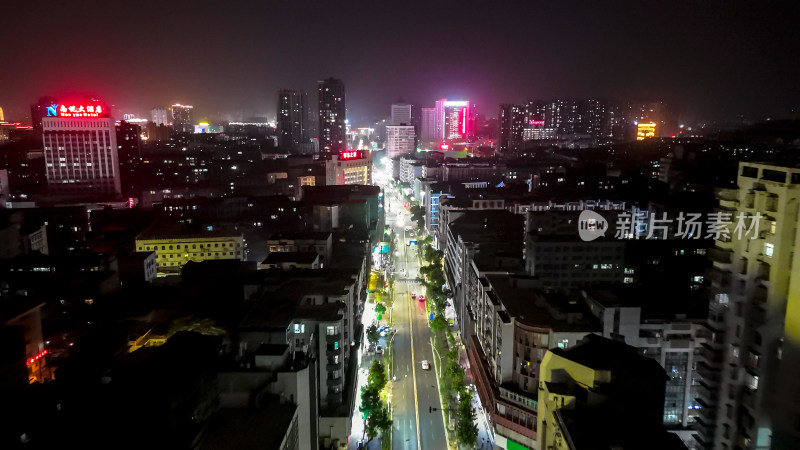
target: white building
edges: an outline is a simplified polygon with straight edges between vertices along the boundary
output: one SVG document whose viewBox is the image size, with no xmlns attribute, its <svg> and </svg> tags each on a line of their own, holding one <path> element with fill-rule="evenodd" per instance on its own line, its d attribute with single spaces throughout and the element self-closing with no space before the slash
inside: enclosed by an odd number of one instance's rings
<svg viewBox="0 0 800 450">
<path fill-rule="evenodd" d="M 386 140 L 387 155 L 389 158 L 393 158 L 397 156 L 408 155 L 415 153 L 415 131 L 414 126 L 408 125 L 391 125 L 386 127 L 387 129 L 387 142 Z"/>
<path fill-rule="evenodd" d="M 121 188 L 119 172 L 118 150 L 114 118 L 108 117 L 69 117 L 56 115 L 42 118 L 43 138 L 43 145 L 48 185 L 52 192 L 62 194 L 104 196 L 117 196 L 121 194 Z M 65 105 L 53 105 L 53 108 L 65 107 Z M 94 108 L 94 104 L 80 108 Z"/>
<path fill-rule="evenodd" d="M 150 121 L 157 125 L 164 125 L 169 126 L 172 122 L 170 119 L 170 114 L 167 108 L 159 107 L 155 107 L 150 110 Z"/>
</svg>

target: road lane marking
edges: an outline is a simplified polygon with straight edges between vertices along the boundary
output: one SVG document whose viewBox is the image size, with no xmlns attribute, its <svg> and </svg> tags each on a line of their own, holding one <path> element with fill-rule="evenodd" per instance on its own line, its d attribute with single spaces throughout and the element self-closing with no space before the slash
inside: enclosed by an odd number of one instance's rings
<svg viewBox="0 0 800 450">
<path fill-rule="evenodd" d="M 416 364 L 414 354 L 413 329 L 413 319 L 411 313 L 411 302 L 409 297 L 408 304 L 410 326 L 411 330 L 410 334 L 411 338 L 412 374 L 414 389 L 415 414 L 416 422 L 417 449 L 421 450 L 421 442 L 419 420 L 419 409 L 416 376 Z"/>
</svg>

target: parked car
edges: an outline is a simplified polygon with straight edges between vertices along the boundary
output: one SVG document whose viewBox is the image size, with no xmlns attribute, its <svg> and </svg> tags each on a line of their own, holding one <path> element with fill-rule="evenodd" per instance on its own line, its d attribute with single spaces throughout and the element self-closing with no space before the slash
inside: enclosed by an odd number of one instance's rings
<svg viewBox="0 0 800 450">
<path fill-rule="evenodd" d="M 430 365 L 428 361 L 426 360 L 422 360 L 421 365 L 423 370 L 428 370 L 430 369 Z"/>
<path fill-rule="evenodd" d="M 376 348 L 376 353 L 383 354 L 383 347 L 379 345 L 377 345 Z"/>
</svg>

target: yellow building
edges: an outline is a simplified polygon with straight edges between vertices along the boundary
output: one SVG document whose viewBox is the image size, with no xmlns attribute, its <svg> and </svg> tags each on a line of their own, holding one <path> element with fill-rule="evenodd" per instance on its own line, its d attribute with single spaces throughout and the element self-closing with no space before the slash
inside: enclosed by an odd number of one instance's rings
<svg viewBox="0 0 800 450">
<path fill-rule="evenodd" d="M 351 185 L 358 184 L 367 185 L 372 184 L 372 167 L 373 159 L 370 151 L 354 150 L 342 151 L 339 155 L 333 155 L 326 162 L 326 185 Z"/>
<path fill-rule="evenodd" d="M 135 240 L 137 251 L 152 251 L 156 253 L 158 276 L 162 276 L 179 274 L 183 266 L 190 261 L 199 262 L 209 260 L 242 260 L 246 259 L 243 237 L 241 233 L 231 233 L 216 231 L 195 231 L 189 232 L 179 227 L 174 227 L 170 229 L 159 229 L 151 227 L 140 234 Z"/>
<path fill-rule="evenodd" d="M 640 355 L 635 347 L 596 335 L 588 335 L 584 341 L 568 349 L 555 348 L 547 351 L 540 365 L 539 389 L 537 407 L 537 447 L 542 450 L 565 450 L 610 448 L 667 450 L 687 448 L 677 435 L 667 432 L 662 425 L 667 374 L 657 361 Z"/>
<path fill-rule="evenodd" d="M 656 123 L 652 122 L 638 122 L 637 125 L 637 129 L 636 140 L 641 141 L 645 139 L 652 138 L 656 136 Z"/>
</svg>

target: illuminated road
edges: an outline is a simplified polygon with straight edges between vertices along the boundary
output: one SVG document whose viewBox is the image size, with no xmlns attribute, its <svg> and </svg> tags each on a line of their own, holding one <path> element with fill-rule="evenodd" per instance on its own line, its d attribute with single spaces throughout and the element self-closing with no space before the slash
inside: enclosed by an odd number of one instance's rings
<svg viewBox="0 0 800 450">
<path fill-rule="evenodd" d="M 387 221 L 396 232 L 398 249 L 395 255 L 395 301 L 392 314 L 396 330 L 394 349 L 394 374 L 397 378 L 392 391 L 393 411 L 393 449 L 413 449 L 438 450 L 447 448 L 442 411 L 429 412 L 430 407 L 440 408 L 439 392 L 434 369 L 434 357 L 430 342 L 431 333 L 427 323 L 424 303 L 410 298 L 411 293 L 423 293 L 423 289 L 415 280 L 419 272 L 416 246 L 405 246 L 409 239 L 416 240 L 404 232 L 404 227 L 411 224 L 409 215 L 391 192 L 387 192 L 390 214 Z M 431 370 L 422 370 L 421 360 L 428 360 L 431 365 Z M 402 217 L 397 216 L 398 211 L 402 211 Z"/>
</svg>

